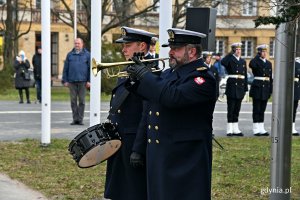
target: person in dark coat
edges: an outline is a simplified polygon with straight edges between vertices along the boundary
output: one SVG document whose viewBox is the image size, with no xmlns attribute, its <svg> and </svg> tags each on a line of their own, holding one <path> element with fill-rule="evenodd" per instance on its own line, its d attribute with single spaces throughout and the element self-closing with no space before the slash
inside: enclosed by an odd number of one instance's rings
<svg viewBox="0 0 300 200">
<path fill-rule="evenodd" d="M 19 94 L 19 102 L 20 104 L 24 103 L 23 98 L 23 90 L 25 90 L 25 91 L 27 102 L 29 105 L 31 103 L 30 98 L 29 90 L 30 84 L 30 79 L 28 69 L 30 68 L 30 64 L 28 60 L 25 55 L 25 53 L 22 49 L 16 57 L 16 60 L 14 61 L 15 77 L 15 88 L 18 90 Z"/>
<path fill-rule="evenodd" d="M 252 114 L 253 122 L 253 134 L 256 136 L 268 136 L 269 134 L 264 127 L 264 115 L 267 105 L 268 100 L 272 93 L 272 63 L 266 59 L 268 45 L 265 44 L 257 46 L 257 55 L 250 61 L 249 66 L 252 70 L 253 76 L 254 74 L 254 79 L 251 85 L 250 92 L 250 96 L 253 100 L 253 116 Z"/>
<path fill-rule="evenodd" d="M 295 68 L 294 85 L 294 100 L 293 115 L 293 119 L 292 134 L 295 136 L 299 136 L 299 132 L 295 129 L 295 122 L 298 105 L 298 102 L 300 98 L 300 57 L 296 57 L 295 60 Z"/>
<path fill-rule="evenodd" d="M 112 97 L 110 103 L 109 120 L 116 125 L 118 131 L 122 139 L 122 144 L 118 152 L 107 160 L 107 167 L 105 187 L 104 197 L 114 200 L 147 200 L 147 195 L 145 158 L 146 144 L 143 135 L 145 136 L 145 131 L 141 127 L 140 122 L 143 110 L 143 101 L 142 97 L 131 93 L 125 88 L 125 84 L 128 78 L 119 78 L 116 86 L 112 91 Z M 135 29 L 127 27 L 121 27 L 122 35 L 115 43 L 121 43 L 123 46 L 122 52 L 128 61 L 135 53 L 140 53 L 145 55 L 144 59 L 150 59 L 149 49 L 151 38 L 155 36 L 155 34 L 138 29 Z M 136 138 L 136 134 L 140 131 L 142 136 L 140 139 Z"/>
<path fill-rule="evenodd" d="M 70 97 L 73 121 L 69 125 L 84 125 L 83 122 L 85 106 L 85 100 L 86 92 L 87 88 L 90 88 L 90 54 L 88 50 L 84 48 L 83 40 L 80 38 L 76 38 L 74 42 L 74 48 L 67 54 L 64 65 L 62 80 L 64 86 L 69 88 L 70 92 Z"/>
<path fill-rule="evenodd" d="M 218 69 L 213 65 L 212 64 L 212 60 L 213 52 L 205 51 L 202 54 L 202 56 L 204 60 L 205 65 L 211 70 L 215 78 L 217 84 L 216 85 L 216 97 L 218 100 L 219 94 L 219 85 L 220 79 Z"/>
<path fill-rule="evenodd" d="M 38 46 L 37 48 L 37 52 L 35 54 L 32 59 L 32 63 L 34 68 L 34 77 L 36 82 L 36 86 L 37 98 L 38 102 L 41 103 L 41 83 L 42 77 L 41 72 L 42 74 L 42 67 L 41 69 L 42 63 L 42 57 L 41 59 L 42 54 L 42 50 L 41 46 Z"/>
<path fill-rule="evenodd" d="M 241 51 L 242 43 L 233 43 L 231 46 L 232 52 L 225 56 L 221 61 L 221 63 L 225 68 L 228 74 L 228 77 L 226 85 L 226 91 L 225 93 L 227 97 L 227 136 L 243 136 L 243 134 L 240 130 L 238 124 L 238 119 L 242 101 L 247 90 L 248 92 L 247 77 L 247 69 L 246 62 L 241 56 Z"/>
<path fill-rule="evenodd" d="M 212 123 L 213 115 L 216 99 L 216 81 L 208 67 L 204 63 L 201 57 L 201 38 L 205 37 L 205 34 L 181 29 L 172 28 L 168 30 L 169 37 L 168 43 L 161 46 L 166 47 L 170 47 L 169 56 L 169 62 L 170 68 L 162 72 L 160 76 L 156 76 L 142 63 L 135 57 L 132 58 L 136 64 L 127 69 L 131 78 L 138 80 L 132 86 L 132 90 L 143 97 L 148 101 L 148 109 L 144 111 L 142 122 L 143 121 L 147 130 L 147 153 L 146 155 L 148 200 L 172 200 L 176 199 L 193 200 L 207 200 L 211 199 L 211 175 L 212 153 Z"/>
</svg>

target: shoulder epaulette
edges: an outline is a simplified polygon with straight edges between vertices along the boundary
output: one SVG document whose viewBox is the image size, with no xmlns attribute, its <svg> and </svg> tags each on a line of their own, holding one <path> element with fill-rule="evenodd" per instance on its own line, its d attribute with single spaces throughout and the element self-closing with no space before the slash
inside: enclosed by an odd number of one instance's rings
<svg viewBox="0 0 300 200">
<path fill-rule="evenodd" d="M 207 70 L 207 67 L 199 67 L 195 70 L 199 71 L 203 71 Z"/>
</svg>

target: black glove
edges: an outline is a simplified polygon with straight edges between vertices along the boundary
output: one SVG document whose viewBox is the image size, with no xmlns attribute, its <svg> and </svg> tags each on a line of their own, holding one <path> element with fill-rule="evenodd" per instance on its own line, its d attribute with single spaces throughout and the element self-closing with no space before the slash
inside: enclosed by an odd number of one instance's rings
<svg viewBox="0 0 300 200">
<path fill-rule="evenodd" d="M 144 165 L 144 159 L 142 155 L 136 152 L 132 152 L 130 156 L 130 165 L 135 168 L 143 167 Z"/>
<path fill-rule="evenodd" d="M 151 69 L 150 69 L 138 59 L 139 58 L 135 56 L 130 59 L 136 63 L 134 64 L 133 65 L 128 67 L 127 70 L 127 71 L 130 75 L 130 79 L 133 80 L 141 80 L 147 72 L 151 72 Z"/>
</svg>

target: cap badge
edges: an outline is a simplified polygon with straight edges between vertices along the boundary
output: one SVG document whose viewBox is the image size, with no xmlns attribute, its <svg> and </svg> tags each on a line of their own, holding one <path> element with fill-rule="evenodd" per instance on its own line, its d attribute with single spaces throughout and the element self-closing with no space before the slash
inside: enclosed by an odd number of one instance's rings
<svg viewBox="0 0 300 200">
<path fill-rule="evenodd" d="M 126 30 L 124 29 L 122 29 L 122 36 L 126 36 Z"/>
<path fill-rule="evenodd" d="M 173 31 L 171 29 L 169 32 L 168 30 L 169 37 L 171 41 L 174 41 L 175 36 Z"/>
</svg>

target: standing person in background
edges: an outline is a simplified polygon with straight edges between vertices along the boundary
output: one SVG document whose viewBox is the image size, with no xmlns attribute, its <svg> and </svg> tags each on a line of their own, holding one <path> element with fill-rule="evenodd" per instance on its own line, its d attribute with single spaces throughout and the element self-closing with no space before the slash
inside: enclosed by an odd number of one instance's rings
<svg viewBox="0 0 300 200">
<path fill-rule="evenodd" d="M 27 58 L 26 59 L 25 53 L 22 49 L 16 57 L 16 60 L 14 61 L 15 77 L 15 88 L 18 90 L 19 94 L 19 102 L 20 104 L 24 103 L 23 98 L 23 88 L 25 91 L 27 102 L 27 104 L 31 104 L 29 91 L 30 83 L 30 78 L 28 70 L 30 68 L 30 64 Z"/>
<path fill-rule="evenodd" d="M 213 56 L 215 60 L 215 61 L 213 65 L 215 69 L 217 69 L 220 79 L 225 78 L 225 77 L 227 74 L 227 73 L 224 66 L 221 64 L 222 56 L 221 58 L 221 53 L 214 53 Z"/>
<path fill-rule="evenodd" d="M 74 48 L 67 54 L 65 62 L 63 71 L 62 82 L 64 86 L 69 88 L 73 120 L 70 125 L 83 125 L 84 112 L 85 108 L 85 101 L 86 89 L 90 87 L 90 54 L 87 49 L 83 48 L 84 44 L 82 38 L 77 38 L 74 42 Z"/>
<path fill-rule="evenodd" d="M 250 97 L 252 97 L 253 101 L 253 134 L 256 136 L 268 136 L 269 134 L 264 127 L 264 115 L 267 105 L 268 100 L 272 93 L 272 87 L 273 89 L 272 82 L 272 63 L 266 59 L 268 45 L 265 44 L 257 46 L 257 55 L 250 61 L 249 66 L 252 70 L 253 76 L 254 74 L 254 79 L 251 85 L 250 93 Z"/>
<path fill-rule="evenodd" d="M 35 54 L 32 59 L 32 63 L 34 68 L 34 76 L 36 83 L 37 100 L 40 104 L 41 102 L 41 84 L 42 77 L 41 72 L 42 74 L 42 67 L 41 69 L 42 63 L 42 50 L 41 46 L 38 46 L 37 48 L 37 52 Z"/>
<path fill-rule="evenodd" d="M 128 91 L 125 87 L 128 77 L 126 78 L 119 78 L 116 86 L 112 91 L 112 97 L 110 103 L 110 109 L 108 118 L 112 123 L 116 125 L 118 133 L 119 133 L 122 139 L 122 144 L 118 152 L 107 160 L 107 166 L 105 188 L 104 197 L 114 200 L 147 200 L 146 170 L 145 163 L 146 139 L 145 130 L 142 128 L 141 121 L 143 109 L 143 98 Z M 115 42 L 123 45 L 122 52 L 126 60 L 130 60 L 135 53 L 141 53 L 145 55 L 144 59 L 151 59 L 149 52 L 151 38 L 156 35 L 154 34 L 143 30 L 126 27 L 121 27 L 122 34 L 120 38 Z M 137 139 L 137 133 L 140 132 L 141 137 Z"/>
<path fill-rule="evenodd" d="M 293 119 L 292 134 L 295 136 L 299 136 L 299 132 L 295 129 L 295 122 L 297 111 L 298 106 L 298 102 L 300 98 L 300 57 L 296 57 L 295 60 L 295 68 L 294 85 L 294 100 L 293 115 Z"/>
<path fill-rule="evenodd" d="M 218 70 L 215 66 L 210 63 L 212 63 L 212 59 L 213 53 L 214 52 L 204 51 L 202 54 L 204 62 L 205 65 L 210 69 L 214 76 L 216 81 L 216 96 L 217 100 L 219 96 L 219 85 L 220 79 Z"/>
<path fill-rule="evenodd" d="M 159 58 L 159 54 L 157 53 L 156 52 L 156 43 L 158 39 L 159 38 L 154 37 L 151 39 L 149 51 L 151 57 L 154 58 Z"/>
<path fill-rule="evenodd" d="M 241 56 L 241 51 L 242 43 L 233 43 L 231 46 L 232 52 L 227 55 L 223 58 L 221 62 L 224 66 L 228 73 L 228 77 L 226 86 L 227 106 L 227 122 L 228 120 L 227 127 L 227 136 L 243 136 L 243 134 L 240 130 L 238 124 L 238 119 L 242 101 L 247 90 L 248 92 L 247 75 L 247 69 L 246 62 Z"/>
</svg>

